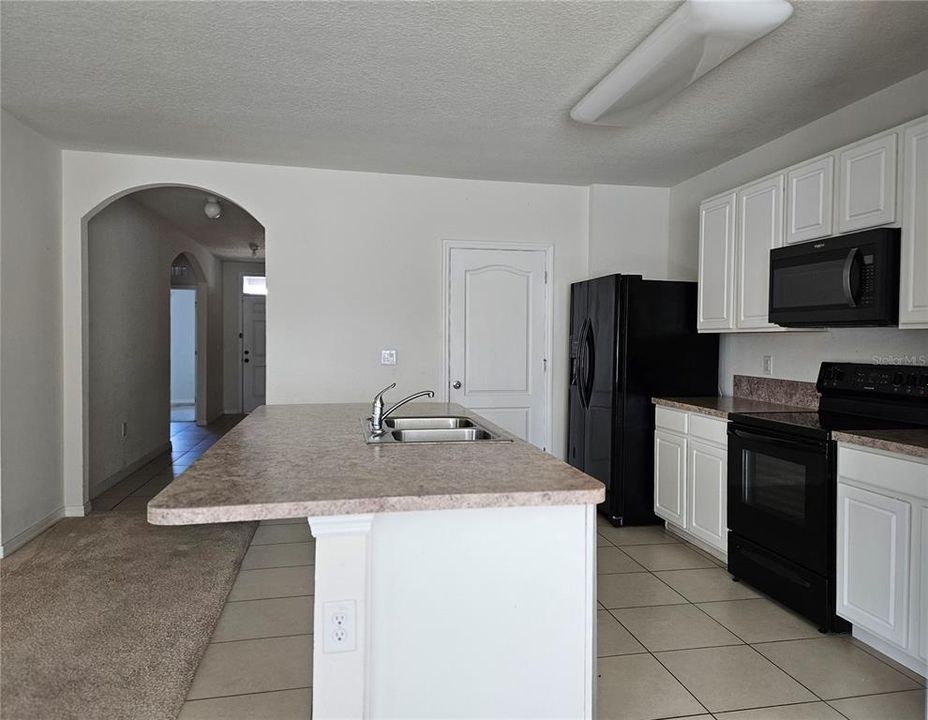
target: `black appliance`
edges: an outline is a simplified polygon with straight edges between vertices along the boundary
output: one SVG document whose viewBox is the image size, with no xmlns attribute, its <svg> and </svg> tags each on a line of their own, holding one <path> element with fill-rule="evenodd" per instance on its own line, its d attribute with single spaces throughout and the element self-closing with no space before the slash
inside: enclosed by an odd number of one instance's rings
<svg viewBox="0 0 928 720">
<path fill-rule="evenodd" d="M 615 525 L 638 525 L 659 522 L 653 512 L 653 470 L 654 396 L 718 395 L 718 336 L 696 333 L 697 283 L 647 280 L 637 275 L 612 275 L 571 284 L 570 371 L 567 457 L 570 464 L 605 483 L 607 496 L 599 508 Z"/>
<path fill-rule="evenodd" d="M 898 324 L 899 273 L 900 269 L 900 230 L 896 228 L 883 228 L 798 244 L 770 250 L 769 321 L 782 326 L 799 327 L 889 326 Z"/>
<path fill-rule="evenodd" d="M 817 385 L 821 397 L 817 411 L 782 413 L 748 413 L 731 415 L 728 433 L 728 569 L 732 573 L 819 624 L 824 631 L 844 631 L 850 626 L 835 614 L 837 451 L 831 432 L 928 426 L 928 367 L 897 366 L 826 362 L 821 365 Z"/>
</svg>

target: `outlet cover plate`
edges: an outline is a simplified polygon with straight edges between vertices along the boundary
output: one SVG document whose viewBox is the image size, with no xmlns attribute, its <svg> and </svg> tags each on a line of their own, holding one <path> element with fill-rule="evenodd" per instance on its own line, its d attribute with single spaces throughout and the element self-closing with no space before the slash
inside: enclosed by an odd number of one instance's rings
<svg viewBox="0 0 928 720">
<path fill-rule="evenodd" d="M 380 364 L 386 366 L 395 366 L 397 363 L 397 350 L 381 350 L 381 357 Z"/>
<path fill-rule="evenodd" d="M 357 604 L 355 600 L 327 601 L 322 607 L 324 640 L 323 647 L 324 653 L 333 653 L 350 652 L 356 650 L 357 644 L 356 636 L 357 630 Z"/>
</svg>

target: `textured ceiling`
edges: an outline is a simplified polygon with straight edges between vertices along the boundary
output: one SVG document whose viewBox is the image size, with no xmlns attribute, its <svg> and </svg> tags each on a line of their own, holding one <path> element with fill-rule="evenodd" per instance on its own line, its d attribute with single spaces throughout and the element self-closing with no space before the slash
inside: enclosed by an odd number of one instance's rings
<svg viewBox="0 0 928 720">
<path fill-rule="evenodd" d="M 223 259 L 249 260 L 253 257 L 249 245 L 253 241 L 259 245 L 258 258 L 264 260 L 264 228 L 254 217 L 235 203 L 220 197 L 219 201 L 222 208 L 221 216 L 214 220 L 207 217 L 203 209 L 208 194 L 204 191 L 185 187 L 169 186 L 137 191 L 127 196 L 165 218 L 189 236 L 208 248 L 215 255 Z"/>
<path fill-rule="evenodd" d="M 585 184 L 593 182 L 672 185 L 928 67 L 928 2 L 799 2 L 787 23 L 698 81 L 640 126 L 624 129 L 579 125 L 568 118 L 570 107 L 677 7 L 677 2 L 179 2 L 29 2 L 6 0 L 1 3 L 2 103 L 12 114 L 71 148 L 457 177 Z"/>
</svg>

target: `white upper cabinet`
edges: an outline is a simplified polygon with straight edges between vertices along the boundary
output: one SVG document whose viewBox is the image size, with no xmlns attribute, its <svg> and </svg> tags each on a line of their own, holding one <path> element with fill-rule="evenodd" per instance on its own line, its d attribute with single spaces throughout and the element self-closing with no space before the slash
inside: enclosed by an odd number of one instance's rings
<svg viewBox="0 0 928 720">
<path fill-rule="evenodd" d="M 736 193 L 729 193 L 703 202 L 700 207 L 699 263 L 699 285 L 697 326 L 699 330 L 729 330 L 734 328 L 734 292 L 733 281 L 735 246 L 735 219 Z"/>
<path fill-rule="evenodd" d="M 786 243 L 791 244 L 829 236 L 832 231 L 834 156 L 829 156 L 796 166 L 787 172 L 787 222 Z"/>
<path fill-rule="evenodd" d="M 896 220 L 896 173 L 897 137 L 894 132 L 843 150 L 838 154 L 838 232 L 844 233 L 892 223 Z"/>
<path fill-rule="evenodd" d="M 917 328 L 928 328 L 928 119 L 910 127 L 904 132 L 903 161 L 904 167 L 903 192 L 901 265 L 900 284 L 900 327 Z"/>
<path fill-rule="evenodd" d="M 737 229 L 736 236 L 737 262 L 736 325 L 738 329 L 781 329 L 768 321 L 770 251 L 783 245 L 783 209 L 784 175 L 780 174 L 740 189 L 737 194 Z"/>
</svg>

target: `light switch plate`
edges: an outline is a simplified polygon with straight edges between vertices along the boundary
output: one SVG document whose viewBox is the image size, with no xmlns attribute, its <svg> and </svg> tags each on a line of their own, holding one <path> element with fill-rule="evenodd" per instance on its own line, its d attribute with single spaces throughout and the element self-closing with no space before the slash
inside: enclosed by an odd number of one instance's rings
<svg viewBox="0 0 928 720">
<path fill-rule="evenodd" d="M 768 375 L 772 375 L 772 355 L 763 355 L 763 374 Z"/>
<path fill-rule="evenodd" d="M 397 364 L 397 350 L 381 350 L 381 359 L 380 361 L 381 365 L 389 366 L 393 366 Z"/>
</svg>

